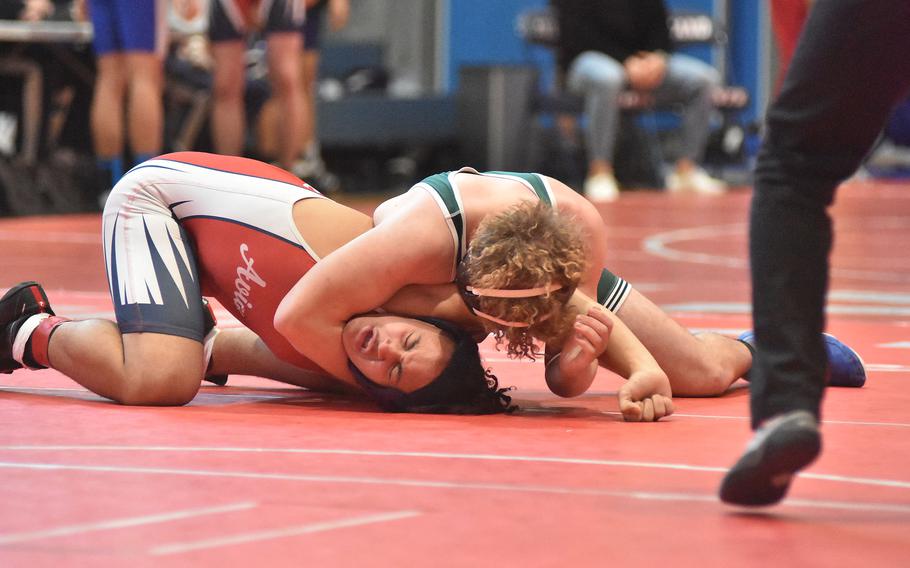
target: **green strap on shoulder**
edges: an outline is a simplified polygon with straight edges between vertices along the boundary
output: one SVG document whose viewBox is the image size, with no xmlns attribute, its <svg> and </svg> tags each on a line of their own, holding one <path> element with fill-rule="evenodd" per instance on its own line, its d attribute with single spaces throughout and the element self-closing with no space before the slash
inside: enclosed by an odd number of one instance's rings
<svg viewBox="0 0 910 568">
<path fill-rule="evenodd" d="M 448 215 L 448 220 L 451 224 L 457 237 L 458 243 L 456 254 L 456 265 L 462 260 L 462 251 L 465 250 L 464 235 L 464 215 L 455 196 L 454 189 L 448 179 L 448 172 L 444 172 L 427 177 L 421 181 L 431 187 L 439 196 L 447 209 Z"/>
</svg>

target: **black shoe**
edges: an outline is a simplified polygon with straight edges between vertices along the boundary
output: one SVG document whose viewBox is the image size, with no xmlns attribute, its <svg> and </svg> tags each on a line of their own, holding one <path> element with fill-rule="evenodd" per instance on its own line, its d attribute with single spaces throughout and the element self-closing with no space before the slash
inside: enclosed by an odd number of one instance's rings
<svg viewBox="0 0 910 568">
<path fill-rule="evenodd" d="M 29 317 L 41 313 L 55 315 L 44 291 L 39 283 L 29 281 L 17 285 L 9 289 L 0 300 L 0 373 L 7 374 L 23 366 L 13 358 L 12 351 L 16 335 L 21 326 Z"/>
<path fill-rule="evenodd" d="M 771 505 L 777 503 L 786 495 L 794 474 L 814 461 L 821 451 L 821 438 L 816 419 L 810 412 L 799 410 L 785 413 L 774 418 L 762 425 L 748 445 L 744 454 L 725 476 L 720 487 L 720 499 L 728 504 L 754 506 Z"/>
<path fill-rule="evenodd" d="M 217 323 L 212 307 L 206 298 L 203 298 L 202 301 L 204 309 L 204 333 L 203 331 L 204 341 L 215 327 Z M 225 386 L 228 380 L 228 375 L 206 375 L 204 380 L 219 386 Z"/>
</svg>

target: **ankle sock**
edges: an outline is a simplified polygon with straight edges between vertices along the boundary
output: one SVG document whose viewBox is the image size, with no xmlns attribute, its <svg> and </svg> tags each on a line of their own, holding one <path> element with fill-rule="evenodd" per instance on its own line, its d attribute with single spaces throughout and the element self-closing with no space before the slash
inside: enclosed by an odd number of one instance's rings
<svg viewBox="0 0 910 568">
<path fill-rule="evenodd" d="M 58 326 L 71 320 L 63 317 L 55 316 L 45 313 L 41 313 L 30 317 L 20 326 L 13 344 L 13 358 L 21 364 L 31 369 L 40 369 L 49 367 L 48 349 L 50 339 Z"/>
<path fill-rule="evenodd" d="M 204 373 L 207 376 L 212 365 L 212 358 L 215 339 L 219 332 L 218 327 L 213 327 L 211 331 L 206 336 L 203 341 Z"/>
</svg>

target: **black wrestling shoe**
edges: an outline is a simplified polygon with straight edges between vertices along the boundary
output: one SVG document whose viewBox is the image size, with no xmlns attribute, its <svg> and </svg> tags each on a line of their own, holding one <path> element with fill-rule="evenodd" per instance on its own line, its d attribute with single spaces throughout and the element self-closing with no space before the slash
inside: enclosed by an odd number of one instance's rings
<svg viewBox="0 0 910 568">
<path fill-rule="evenodd" d="M 720 499 L 729 505 L 764 506 L 777 503 L 786 495 L 794 474 L 814 461 L 821 451 L 821 437 L 815 417 L 809 411 L 799 410 L 782 414 L 766 422 L 758 429 L 743 455 L 724 477 L 720 489 Z"/>
<path fill-rule="evenodd" d="M 0 373 L 7 374 L 23 366 L 14 359 L 12 353 L 16 335 L 22 325 L 29 317 L 41 313 L 55 315 L 44 291 L 38 282 L 29 281 L 17 285 L 9 289 L 0 300 Z"/>
<path fill-rule="evenodd" d="M 202 301 L 204 309 L 204 331 L 203 335 L 205 340 L 215 327 L 217 323 L 212 307 L 206 298 L 202 298 Z M 228 380 L 228 375 L 205 375 L 204 380 L 219 386 L 225 386 Z"/>
</svg>

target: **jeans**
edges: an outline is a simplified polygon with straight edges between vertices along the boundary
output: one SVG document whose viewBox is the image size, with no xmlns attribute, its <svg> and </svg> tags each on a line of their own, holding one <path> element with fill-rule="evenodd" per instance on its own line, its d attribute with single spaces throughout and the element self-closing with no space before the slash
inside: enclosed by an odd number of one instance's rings
<svg viewBox="0 0 910 568">
<path fill-rule="evenodd" d="M 629 86 L 623 66 L 620 62 L 600 52 L 590 51 L 580 54 L 570 65 L 567 76 L 567 85 L 569 92 L 584 96 L 585 114 L 587 119 L 586 140 L 589 161 L 598 160 L 613 161 L 620 112 L 619 94 Z M 702 158 L 710 127 L 710 116 L 713 109 L 710 92 L 721 83 L 719 73 L 711 66 L 693 57 L 680 54 L 673 54 L 668 57 L 665 79 L 652 93 L 657 106 L 676 104 L 681 106 L 683 153 L 682 157 L 698 162 Z"/>
</svg>

